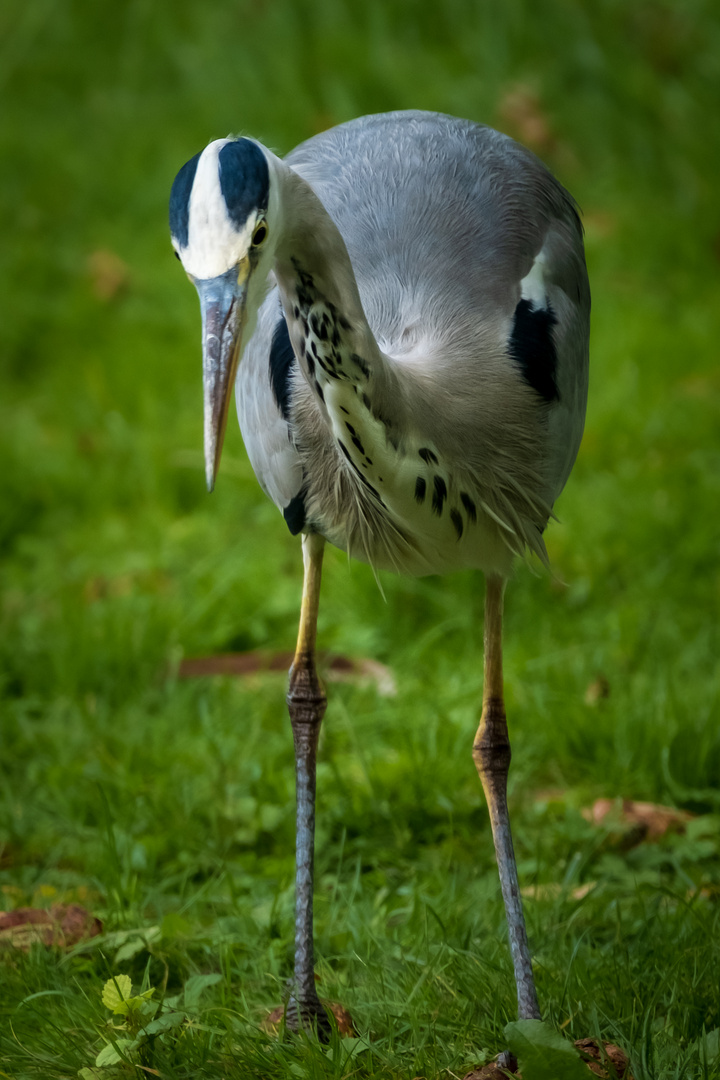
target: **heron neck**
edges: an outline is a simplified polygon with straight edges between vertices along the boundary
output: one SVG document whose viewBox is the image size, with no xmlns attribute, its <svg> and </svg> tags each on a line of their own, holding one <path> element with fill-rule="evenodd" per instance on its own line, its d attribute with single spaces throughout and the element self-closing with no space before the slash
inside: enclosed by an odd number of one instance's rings
<svg viewBox="0 0 720 1080">
<path fill-rule="evenodd" d="M 365 316 L 349 255 L 341 234 L 309 184 L 290 168 L 285 165 L 282 171 L 282 190 L 283 234 L 276 253 L 275 270 L 284 311 L 294 349 L 308 382 L 322 393 L 323 384 L 332 381 L 362 385 L 374 379 L 384 383 L 387 377 L 387 359 L 379 348 Z"/>
<path fill-rule="evenodd" d="M 380 350 L 364 314 L 348 251 L 336 226 L 308 184 L 286 166 L 285 228 L 276 259 L 275 270 L 291 341 L 301 369 L 339 454 L 344 458 L 344 473 L 365 505 L 365 515 L 384 511 L 383 490 L 397 472 L 398 450 L 406 423 L 405 397 L 397 364 Z M 318 431 L 312 422 L 305 433 Z"/>
</svg>

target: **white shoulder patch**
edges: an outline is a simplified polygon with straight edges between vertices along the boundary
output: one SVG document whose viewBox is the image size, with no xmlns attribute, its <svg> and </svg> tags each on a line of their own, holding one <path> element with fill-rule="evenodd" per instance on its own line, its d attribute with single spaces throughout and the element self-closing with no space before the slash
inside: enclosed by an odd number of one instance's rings
<svg viewBox="0 0 720 1080">
<path fill-rule="evenodd" d="M 534 309 L 546 308 L 548 304 L 547 293 L 545 285 L 545 269 L 548 258 L 544 247 L 534 259 L 533 264 L 529 272 L 520 282 L 521 292 L 521 298 L 529 301 Z"/>
</svg>

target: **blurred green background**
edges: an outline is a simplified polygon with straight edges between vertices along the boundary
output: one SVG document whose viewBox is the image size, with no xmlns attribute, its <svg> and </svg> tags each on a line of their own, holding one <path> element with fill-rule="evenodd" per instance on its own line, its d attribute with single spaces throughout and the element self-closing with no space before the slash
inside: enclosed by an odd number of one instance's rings
<svg viewBox="0 0 720 1080">
<path fill-rule="evenodd" d="M 104 920 L 104 937 L 72 951 L 0 949 L 0 1075 L 56 1077 L 91 1068 L 107 1034 L 101 983 L 120 970 L 176 996 L 197 1024 L 158 1039 L 143 1064 L 164 1077 L 457 1076 L 500 1050 L 515 1001 L 487 817 L 470 753 L 481 691 L 482 577 L 468 574 L 417 582 L 383 576 L 384 602 L 368 569 L 329 552 L 319 627 L 324 649 L 378 660 L 391 667 L 399 693 L 383 698 L 374 686 L 331 685 L 319 770 L 317 947 L 322 996 L 347 1004 L 364 1039 L 349 1053 L 269 1040 L 257 1028 L 264 1013 L 282 1000 L 292 949 L 293 769 L 282 677 L 177 679 L 182 656 L 293 647 L 301 581 L 300 545 L 256 486 L 232 415 L 216 494 L 204 493 L 198 302 L 169 249 L 165 204 L 175 171 L 213 137 L 250 133 L 281 153 L 319 130 L 366 112 L 425 107 L 489 123 L 524 141 L 546 161 L 583 207 L 593 302 L 591 389 L 585 443 L 547 539 L 555 577 L 520 566 L 507 594 L 506 681 L 514 753 L 511 794 L 521 877 L 544 1014 L 574 1039 L 593 1034 L 620 1042 L 631 1055 L 635 1078 L 719 1077 L 720 705 L 720 374 L 716 357 L 720 330 L 720 13 L 712 0 L 501 3 L 319 0 L 187 3 L 27 0 L 0 8 L 0 553 L 0 909 L 79 902 Z M 693 813 L 690 825 L 655 842 L 588 822 L 581 812 L 598 797 L 659 801 Z M 200 998 L 188 988 L 194 975 L 215 973 Z M 96 1075 L 141 1075 L 122 1061 Z"/>
</svg>

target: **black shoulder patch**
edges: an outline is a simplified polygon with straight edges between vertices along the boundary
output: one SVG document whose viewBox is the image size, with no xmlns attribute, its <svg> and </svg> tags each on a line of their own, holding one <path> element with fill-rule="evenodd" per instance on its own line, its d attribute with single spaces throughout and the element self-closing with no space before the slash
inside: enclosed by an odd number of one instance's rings
<svg viewBox="0 0 720 1080">
<path fill-rule="evenodd" d="M 509 343 L 509 351 L 511 356 L 519 366 L 526 382 L 547 402 L 560 399 L 556 379 L 557 356 L 551 329 L 558 321 L 551 308 L 534 308 L 529 300 L 521 298 L 515 310 L 513 325 Z"/>
<path fill-rule="evenodd" d="M 290 419 L 290 372 L 296 360 L 290 339 L 287 324 L 285 318 L 281 316 L 274 329 L 269 356 L 269 374 L 274 396 L 281 413 L 286 420 Z"/>
<path fill-rule="evenodd" d="M 171 234 L 182 247 L 186 247 L 188 243 L 189 209 L 190 196 L 195 177 L 200 154 L 198 153 L 183 166 L 176 176 L 171 189 L 169 208 L 169 222 Z"/>
<path fill-rule="evenodd" d="M 303 487 L 300 491 L 283 510 L 283 515 L 288 526 L 289 530 L 292 535 L 296 535 L 302 530 L 306 523 L 305 508 L 305 488 Z"/>
<path fill-rule="evenodd" d="M 225 144 L 218 154 L 220 186 L 230 217 L 234 224 L 241 228 L 245 223 L 252 210 L 267 211 L 269 192 L 269 172 L 266 158 L 260 147 L 249 139 L 241 138 Z"/>
</svg>

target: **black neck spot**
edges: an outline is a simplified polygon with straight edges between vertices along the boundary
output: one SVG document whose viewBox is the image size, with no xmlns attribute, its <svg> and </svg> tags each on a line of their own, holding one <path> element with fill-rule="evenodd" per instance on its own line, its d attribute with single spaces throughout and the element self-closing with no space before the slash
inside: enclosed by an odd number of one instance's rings
<svg viewBox="0 0 720 1080">
<path fill-rule="evenodd" d="M 447 487 L 443 478 L 435 474 L 433 481 L 432 511 L 438 516 L 442 516 L 443 506 L 444 502 L 447 496 Z"/>
<path fill-rule="evenodd" d="M 460 492 L 460 498 L 470 521 L 474 523 L 477 519 L 477 509 L 475 503 L 466 492 Z"/>
<path fill-rule="evenodd" d="M 463 521 L 461 515 L 457 509 L 454 508 L 450 510 L 450 518 L 455 529 L 458 541 L 460 540 L 463 534 Z"/>
</svg>

